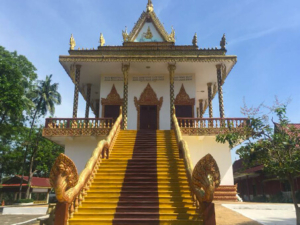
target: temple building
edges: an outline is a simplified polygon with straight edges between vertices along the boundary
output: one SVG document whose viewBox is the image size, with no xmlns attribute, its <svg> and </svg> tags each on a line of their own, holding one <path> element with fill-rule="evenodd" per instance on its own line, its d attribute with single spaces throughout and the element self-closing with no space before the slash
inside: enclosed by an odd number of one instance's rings
<svg viewBox="0 0 300 225">
<path fill-rule="evenodd" d="M 123 145 L 134 149 L 127 161 L 135 159 L 134 152 L 137 145 L 145 148 L 142 154 L 139 149 L 137 155 L 142 158 L 154 155 L 151 149 L 147 154 L 148 147 L 156 147 L 155 156 L 158 170 L 160 157 L 166 157 L 166 163 L 173 159 L 170 155 L 178 151 L 179 134 L 174 135 L 173 130 L 176 125 L 180 127 L 181 136 L 189 150 L 189 157 L 193 168 L 202 157 L 209 154 L 216 160 L 220 173 L 220 181 L 219 194 L 215 193 L 214 199 L 227 200 L 236 200 L 230 149 L 227 144 L 216 143 L 215 137 L 223 127 L 227 128 L 236 129 L 245 125 L 246 118 L 226 118 L 223 100 L 223 86 L 227 78 L 237 61 L 237 57 L 233 55 L 227 55 L 225 34 L 221 39 L 219 48 L 199 48 L 197 40 L 197 34 L 191 34 L 191 42 L 186 45 L 175 45 L 176 38 L 174 28 L 168 33 L 156 15 L 151 0 L 149 0 L 146 8 L 130 32 L 126 29 L 122 31 L 123 43 L 119 46 L 110 46 L 105 44 L 104 34 L 100 35 L 98 48 L 88 49 L 81 47 L 77 48 L 73 34 L 70 39 L 69 55 L 60 55 L 59 61 L 74 84 L 74 92 L 73 113 L 69 119 L 51 118 L 47 119 L 43 135 L 49 139 L 65 147 L 65 154 L 75 163 L 78 173 L 84 170 L 95 148 L 99 147 L 98 143 L 109 135 L 114 125 L 118 122 L 118 118 L 122 118 L 119 131 L 110 150 L 111 156 L 106 155 L 105 163 L 109 164 L 109 160 L 115 160 L 114 149 Z M 79 93 L 83 96 L 86 102 L 85 118 L 77 118 Z M 218 110 L 219 117 L 214 119 L 212 102 L 214 98 L 218 98 L 219 106 Z M 170 165 L 171 176 L 180 177 L 180 169 L 173 171 Z M 170 145 L 175 148 L 174 152 L 163 153 Z M 204 118 L 205 111 L 209 111 L 209 118 Z M 126 156 L 125 150 L 120 153 L 126 160 Z M 175 155 L 174 160 L 180 160 L 180 156 Z M 174 112 L 176 121 L 173 117 Z"/>
</svg>

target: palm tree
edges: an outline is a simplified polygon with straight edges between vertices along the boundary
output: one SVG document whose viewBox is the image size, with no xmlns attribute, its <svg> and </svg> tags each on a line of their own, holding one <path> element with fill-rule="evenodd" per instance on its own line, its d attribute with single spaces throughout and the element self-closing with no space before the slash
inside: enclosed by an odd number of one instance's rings
<svg viewBox="0 0 300 225">
<path fill-rule="evenodd" d="M 36 118 L 41 116 L 45 116 L 48 112 L 53 116 L 55 112 L 55 105 L 60 105 L 61 103 L 61 96 L 58 91 L 58 83 L 51 84 L 52 82 L 51 77 L 52 79 L 52 75 L 49 76 L 47 75 L 45 80 L 40 80 L 39 79 L 38 84 L 32 93 L 33 95 L 33 103 L 35 104 L 35 108 L 33 114 L 32 121 L 30 127 L 29 135 L 28 140 L 30 140 L 30 139 Z M 28 184 L 28 188 L 26 194 L 26 198 L 30 197 L 29 196 L 30 187 L 31 183 L 31 179 L 33 175 L 32 168 L 32 162 L 34 158 L 36 151 L 34 150 L 31 155 L 30 160 L 30 166 Z M 19 198 L 21 198 L 21 193 L 24 174 L 24 169 L 26 161 L 26 159 L 28 151 L 28 145 L 27 143 L 24 157 L 22 169 L 22 176 L 20 186 L 19 194 Z"/>
</svg>

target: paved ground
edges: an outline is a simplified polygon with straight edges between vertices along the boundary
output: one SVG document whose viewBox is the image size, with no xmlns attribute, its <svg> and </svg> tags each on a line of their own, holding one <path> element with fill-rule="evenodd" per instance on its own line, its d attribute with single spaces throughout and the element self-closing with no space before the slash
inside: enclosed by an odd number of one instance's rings
<svg viewBox="0 0 300 225">
<path fill-rule="evenodd" d="M 219 225 L 261 225 L 261 224 L 255 221 L 244 216 L 239 213 L 229 209 L 221 205 L 225 202 L 215 202 L 215 203 L 216 222 Z"/>
<path fill-rule="evenodd" d="M 257 203 L 244 203 L 240 204 L 223 204 L 221 205 L 238 213 L 239 213 L 244 216 L 252 219 L 264 225 L 295 225 L 296 223 L 296 219 L 295 210 L 293 204 L 277 204 Z"/>
<path fill-rule="evenodd" d="M 27 221 L 41 216 L 42 215 L 1 215 L 0 213 L 0 224 L 3 225 L 11 225 L 13 224 Z"/>
<path fill-rule="evenodd" d="M 296 225 L 295 212 L 292 204 L 275 204 L 253 203 L 249 203 L 215 202 L 216 219 L 217 225 L 262 225 Z M 40 217 L 41 215 L 0 215 L 0 225 L 9 225 L 13 224 L 27 221 L 34 218 Z"/>
</svg>

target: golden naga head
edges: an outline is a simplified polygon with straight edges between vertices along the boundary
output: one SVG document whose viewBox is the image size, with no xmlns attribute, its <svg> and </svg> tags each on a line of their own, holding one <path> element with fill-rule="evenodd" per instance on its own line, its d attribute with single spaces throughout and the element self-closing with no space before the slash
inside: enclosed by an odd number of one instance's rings
<svg viewBox="0 0 300 225">
<path fill-rule="evenodd" d="M 212 202 L 215 189 L 220 186 L 220 174 L 218 166 L 214 158 L 209 154 L 208 154 L 198 161 L 194 169 L 192 174 L 193 180 L 193 182 L 195 186 L 199 191 L 199 192 L 203 193 L 203 201 L 208 202 Z"/>
</svg>

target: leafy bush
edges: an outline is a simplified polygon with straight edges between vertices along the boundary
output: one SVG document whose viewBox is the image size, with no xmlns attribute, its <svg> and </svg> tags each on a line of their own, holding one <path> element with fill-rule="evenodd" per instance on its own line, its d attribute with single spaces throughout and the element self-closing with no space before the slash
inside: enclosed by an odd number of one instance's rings
<svg viewBox="0 0 300 225">
<path fill-rule="evenodd" d="M 14 202 L 17 203 L 31 203 L 35 201 L 32 199 L 21 199 Z"/>
<path fill-rule="evenodd" d="M 264 195 L 260 196 L 255 196 L 252 201 L 255 202 L 269 202 L 269 199 Z"/>
<path fill-rule="evenodd" d="M 286 203 L 291 202 L 291 200 L 286 198 L 282 192 L 278 192 L 277 194 L 273 195 L 270 196 L 270 202 L 277 203 Z"/>
<path fill-rule="evenodd" d="M 300 191 L 297 191 L 296 194 L 296 198 L 298 203 L 300 203 Z"/>
</svg>

